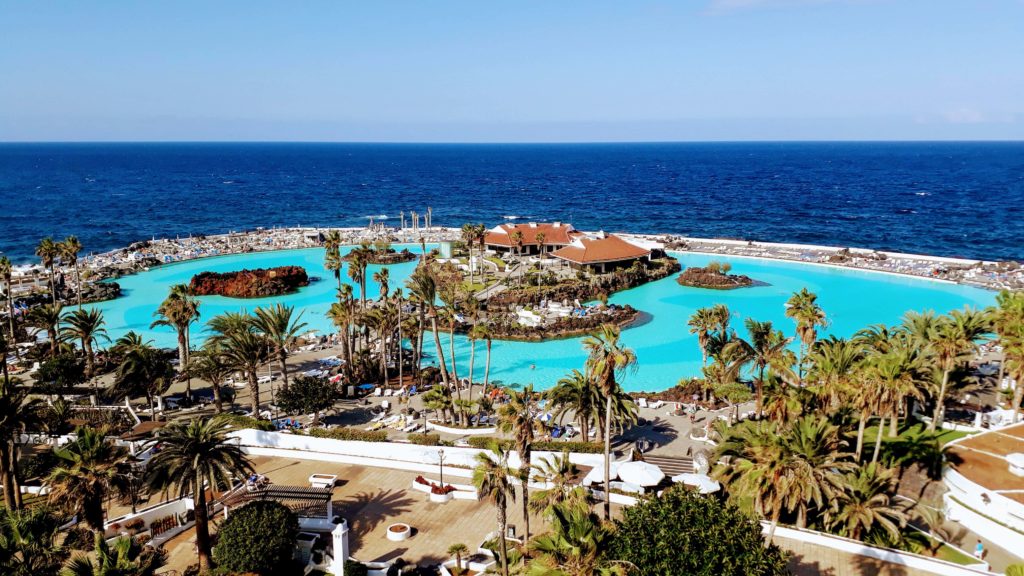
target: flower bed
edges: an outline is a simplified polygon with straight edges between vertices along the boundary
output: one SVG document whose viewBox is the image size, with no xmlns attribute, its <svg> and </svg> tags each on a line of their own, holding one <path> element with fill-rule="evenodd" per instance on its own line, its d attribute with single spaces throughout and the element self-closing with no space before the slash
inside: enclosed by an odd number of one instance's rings
<svg viewBox="0 0 1024 576">
<path fill-rule="evenodd" d="M 197 295 L 217 295 L 238 298 L 255 298 L 288 294 L 296 291 L 301 287 L 309 285 L 310 280 L 304 268 L 297 266 L 282 266 L 277 268 L 245 270 L 224 273 L 206 272 L 193 276 L 189 284 L 190 290 Z"/>
<path fill-rule="evenodd" d="M 480 499 L 475 486 L 447 483 L 442 485 L 422 476 L 417 476 L 412 483 L 412 489 L 418 491 L 431 494 L 431 501 L 440 502 L 446 502 L 452 499 L 470 500 L 474 501 Z"/>
</svg>

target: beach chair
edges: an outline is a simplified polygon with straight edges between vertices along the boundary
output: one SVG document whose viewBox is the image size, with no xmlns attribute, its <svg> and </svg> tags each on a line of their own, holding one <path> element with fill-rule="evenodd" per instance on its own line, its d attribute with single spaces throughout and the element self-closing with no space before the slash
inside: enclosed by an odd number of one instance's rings
<svg viewBox="0 0 1024 576">
<path fill-rule="evenodd" d="M 658 409 L 666 405 L 665 401 L 659 400 L 658 400 L 648 404 L 648 407 L 654 409 Z"/>
</svg>

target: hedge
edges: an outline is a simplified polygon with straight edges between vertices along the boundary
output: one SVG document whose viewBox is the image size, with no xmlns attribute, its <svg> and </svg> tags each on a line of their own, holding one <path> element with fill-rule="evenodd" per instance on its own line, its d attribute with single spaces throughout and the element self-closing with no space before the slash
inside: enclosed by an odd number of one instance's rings
<svg viewBox="0 0 1024 576">
<path fill-rule="evenodd" d="M 531 445 L 533 450 L 543 451 L 560 452 L 567 450 L 574 453 L 603 453 L 603 445 L 595 442 L 569 441 L 534 441 Z M 492 442 L 496 442 L 495 438 L 483 436 L 471 436 L 466 440 L 471 447 L 481 449 L 488 449 Z M 497 443 L 504 449 L 514 449 L 514 443 L 510 440 L 501 440 Z"/>
<path fill-rule="evenodd" d="M 386 442 L 388 439 L 387 431 L 383 430 L 369 431 L 347 427 L 341 427 L 328 429 L 315 428 L 307 430 L 307 435 L 312 437 L 333 439 L 338 440 L 376 442 Z"/>
<path fill-rule="evenodd" d="M 226 420 L 239 429 L 254 429 L 262 431 L 275 431 L 276 429 L 273 423 L 267 420 L 259 419 L 248 416 L 233 414 L 222 414 L 220 417 Z"/>
<path fill-rule="evenodd" d="M 412 443 L 418 445 L 433 446 L 438 445 L 440 441 L 440 434 L 417 433 L 415 434 L 408 434 L 408 440 Z"/>
</svg>

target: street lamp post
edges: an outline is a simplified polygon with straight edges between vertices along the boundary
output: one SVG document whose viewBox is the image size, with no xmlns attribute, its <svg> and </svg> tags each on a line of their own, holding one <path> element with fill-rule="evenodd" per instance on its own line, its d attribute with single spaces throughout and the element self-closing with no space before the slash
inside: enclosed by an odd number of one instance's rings
<svg viewBox="0 0 1024 576">
<path fill-rule="evenodd" d="M 443 448 L 438 450 L 439 461 L 440 473 L 439 472 L 440 478 L 440 485 L 443 491 L 444 488 L 443 475 L 444 452 Z"/>
</svg>

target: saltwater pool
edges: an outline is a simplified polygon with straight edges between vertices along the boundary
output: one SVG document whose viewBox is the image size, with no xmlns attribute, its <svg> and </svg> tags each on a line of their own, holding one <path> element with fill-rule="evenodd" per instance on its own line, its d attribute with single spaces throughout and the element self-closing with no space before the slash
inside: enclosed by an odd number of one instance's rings
<svg viewBox="0 0 1024 576">
<path fill-rule="evenodd" d="M 675 254 L 684 267 L 705 265 L 709 260 L 730 261 L 735 273 L 747 275 L 768 285 L 730 291 L 703 290 L 679 286 L 672 277 L 612 296 L 611 302 L 631 305 L 652 315 L 649 322 L 623 331 L 622 342 L 635 349 L 640 365 L 622 384 L 628 390 L 659 390 L 671 387 L 682 377 L 700 374 L 701 355 L 695 337 L 688 332 L 686 321 L 697 308 L 723 302 L 735 313 L 734 326 L 743 334 L 742 321 L 748 316 L 770 321 L 788 334 L 793 334 L 794 323 L 785 317 L 783 304 L 793 292 L 805 287 L 816 293 L 831 323 L 824 333 L 846 336 L 871 323 L 896 323 L 907 310 L 933 310 L 942 313 L 967 305 L 986 306 L 994 303 L 995 293 L 981 289 L 909 277 L 817 265 L 750 258 Z M 337 294 L 333 277 L 323 266 L 323 249 L 316 248 L 216 257 L 168 265 L 117 280 L 124 290 L 121 299 L 94 305 L 104 312 L 111 340 L 133 329 L 163 347 L 175 347 L 175 335 L 169 328 L 150 328 L 154 312 L 172 284 L 186 283 L 202 270 L 219 272 L 297 264 L 321 279 L 293 295 L 263 299 L 241 300 L 219 297 L 201 297 L 201 322 L 219 314 L 279 302 L 304 310 L 303 320 L 315 329 L 328 333 L 335 329 L 324 315 Z M 547 388 L 573 368 L 582 368 L 585 357 L 578 338 L 539 343 L 493 342 L 491 380 L 506 383 L 532 383 L 539 389 Z M 417 263 L 390 265 L 390 289 L 403 285 Z M 467 376 L 470 347 L 465 339 L 456 335 L 456 353 L 460 377 Z M 478 343 L 474 379 L 482 379 L 485 352 L 483 343 Z M 380 287 L 368 279 L 368 297 L 377 298 Z M 197 344 L 205 337 L 204 330 L 195 328 L 193 338 Z M 432 358 L 433 346 L 428 338 L 423 351 Z M 447 357 L 447 334 L 441 337 Z M 369 266 L 368 277 L 381 267 Z M 418 254 L 419 246 L 407 246 Z"/>
</svg>

